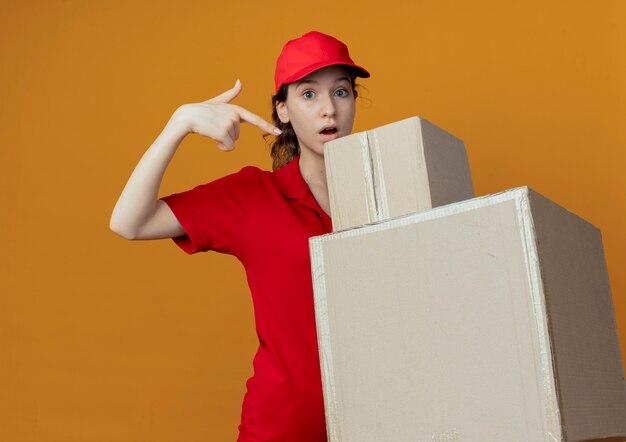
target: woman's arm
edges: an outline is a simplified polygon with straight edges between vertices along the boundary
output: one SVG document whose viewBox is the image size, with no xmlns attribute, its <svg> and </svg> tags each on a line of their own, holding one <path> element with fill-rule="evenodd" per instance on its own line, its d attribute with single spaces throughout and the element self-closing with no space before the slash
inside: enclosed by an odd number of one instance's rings
<svg viewBox="0 0 626 442">
<path fill-rule="evenodd" d="M 233 88 L 205 102 L 183 105 L 176 110 L 161 133 L 145 153 L 133 171 L 114 208 L 110 222 L 111 230 L 126 239 L 153 239 L 170 238 L 185 235 L 184 230 L 166 203 L 158 199 L 158 191 L 166 169 L 181 142 L 188 133 L 196 133 L 209 137 L 218 142 L 218 147 L 223 150 L 231 150 L 235 148 L 235 142 L 239 135 L 239 126 L 241 121 L 249 122 L 268 132 L 281 133 L 274 126 L 256 115 L 238 106 L 227 104 L 241 92 L 241 84 L 238 80 Z"/>
<path fill-rule="evenodd" d="M 168 206 L 162 201 L 158 200 L 158 191 L 166 169 L 178 147 L 189 131 L 184 122 L 174 114 L 161 133 L 145 153 L 133 171 L 113 210 L 110 222 L 111 230 L 126 239 L 152 239 L 169 238 L 184 235 L 185 232 Z"/>
</svg>

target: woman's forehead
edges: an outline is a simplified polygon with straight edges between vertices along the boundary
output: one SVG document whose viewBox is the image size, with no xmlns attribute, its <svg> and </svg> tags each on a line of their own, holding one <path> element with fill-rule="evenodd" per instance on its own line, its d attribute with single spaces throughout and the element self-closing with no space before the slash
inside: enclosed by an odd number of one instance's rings
<svg viewBox="0 0 626 442">
<path fill-rule="evenodd" d="M 296 87 L 303 83 L 318 83 L 323 80 L 328 81 L 338 82 L 344 80 L 350 81 L 350 71 L 346 67 L 339 65 L 331 65 L 317 70 L 309 74 L 300 80 L 295 83 Z"/>
</svg>

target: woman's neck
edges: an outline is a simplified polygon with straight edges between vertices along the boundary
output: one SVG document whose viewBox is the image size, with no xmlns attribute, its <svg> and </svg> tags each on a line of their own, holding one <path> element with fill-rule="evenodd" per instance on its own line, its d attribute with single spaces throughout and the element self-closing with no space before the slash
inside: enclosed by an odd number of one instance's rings
<svg viewBox="0 0 626 442">
<path fill-rule="evenodd" d="M 327 214 L 330 214 L 329 202 L 324 157 L 311 152 L 307 150 L 303 150 L 300 155 L 299 164 L 300 173 L 320 206 Z"/>
<path fill-rule="evenodd" d="M 302 176 L 309 186 L 318 188 L 327 189 L 326 173 L 325 168 L 324 157 L 308 151 L 302 151 L 299 160 L 299 167 Z"/>
</svg>

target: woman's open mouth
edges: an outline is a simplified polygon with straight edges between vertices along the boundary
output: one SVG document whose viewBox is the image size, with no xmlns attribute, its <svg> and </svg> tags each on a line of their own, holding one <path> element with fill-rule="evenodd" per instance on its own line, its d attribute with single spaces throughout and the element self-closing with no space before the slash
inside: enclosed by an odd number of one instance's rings
<svg viewBox="0 0 626 442">
<path fill-rule="evenodd" d="M 331 140 L 337 138 L 338 131 L 337 128 L 333 127 L 329 127 L 321 131 L 320 133 L 325 141 Z"/>
</svg>

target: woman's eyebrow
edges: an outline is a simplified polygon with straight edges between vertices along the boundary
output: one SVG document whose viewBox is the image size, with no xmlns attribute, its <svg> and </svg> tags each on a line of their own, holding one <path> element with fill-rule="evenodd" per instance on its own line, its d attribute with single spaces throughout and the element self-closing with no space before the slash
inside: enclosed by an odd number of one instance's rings
<svg viewBox="0 0 626 442">
<path fill-rule="evenodd" d="M 296 87 L 301 86 L 299 85 L 311 83 L 318 84 L 318 82 L 314 80 L 310 80 L 311 79 L 307 80 L 301 80 L 296 83 Z"/>
</svg>

